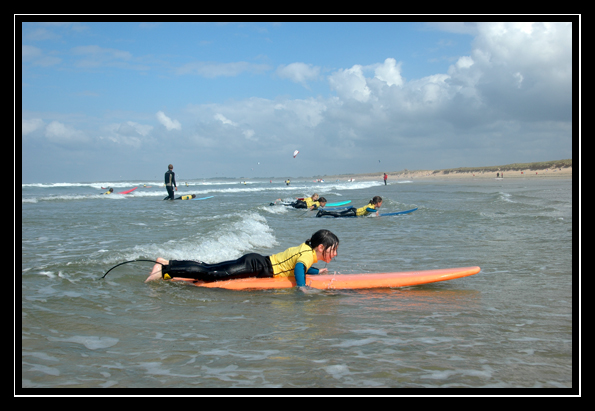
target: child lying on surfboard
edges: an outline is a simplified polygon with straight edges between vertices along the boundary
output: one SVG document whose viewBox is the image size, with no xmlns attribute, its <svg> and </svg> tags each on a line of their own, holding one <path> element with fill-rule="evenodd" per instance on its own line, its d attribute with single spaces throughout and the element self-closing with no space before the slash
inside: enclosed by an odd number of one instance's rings
<svg viewBox="0 0 595 411">
<path fill-rule="evenodd" d="M 238 259 L 214 264 L 209 264 L 199 261 L 177 260 L 166 260 L 160 257 L 145 282 L 161 279 L 170 279 L 174 277 L 195 279 L 200 281 L 209 282 L 252 277 L 266 278 L 295 276 L 297 286 L 305 286 L 305 274 L 318 274 L 328 272 L 327 268 L 319 269 L 311 266 L 320 260 L 329 263 L 337 254 L 339 240 L 330 230 L 318 230 L 314 235 L 299 246 L 289 248 L 283 252 L 266 257 L 256 253 L 246 254 Z"/>
<path fill-rule="evenodd" d="M 356 217 L 368 215 L 375 212 L 378 216 L 378 208 L 380 208 L 383 200 L 380 196 L 375 196 L 366 206 L 359 208 L 350 208 L 346 210 L 340 211 L 335 211 L 319 210 L 315 217 L 327 216 L 340 217 Z"/>
<path fill-rule="evenodd" d="M 303 198 L 298 198 L 295 202 L 287 203 L 282 203 L 283 205 L 290 206 L 294 208 L 304 209 L 315 210 L 319 208 L 325 207 L 328 201 L 324 197 L 320 197 L 316 193 L 311 196 L 313 197 Z M 279 199 L 269 205 L 274 205 L 282 200 Z"/>
</svg>

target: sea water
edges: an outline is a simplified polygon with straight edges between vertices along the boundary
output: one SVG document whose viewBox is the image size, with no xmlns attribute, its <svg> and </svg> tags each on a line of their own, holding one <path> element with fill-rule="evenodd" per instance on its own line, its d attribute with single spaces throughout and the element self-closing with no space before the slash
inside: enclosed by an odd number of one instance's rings
<svg viewBox="0 0 595 411">
<path fill-rule="evenodd" d="M 21 314 L 21 348 L 20 375 L 16 364 L 15 387 L 22 394 L 36 394 L 36 388 L 79 388 L 103 388 L 112 394 L 129 393 L 125 388 L 156 388 L 150 394 L 173 394 L 175 388 L 193 388 L 193 394 L 216 394 L 218 388 L 272 389 L 303 388 L 294 394 L 323 394 L 327 388 L 338 394 L 379 393 L 400 393 L 386 389 L 449 388 L 483 389 L 488 388 L 547 388 L 563 394 L 577 389 L 576 369 L 573 365 L 573 282 L 580 280 L 573 268 L 573 196 L 571 179 L 503 179 L 435 180 L 375 181 L 293 181 L 289 184 L 268 181 L 198 180 L 180 184 L 176 195 L 191 194 L 212 199 L 163 202 L 166 192 L 162 183 L 146 181 L 22 185 L 22 211 Z M 329 229 L 341 239 L 337 259 L 316 264 L 332 273 L 363 273 L 420 270 L 478 265 L 482 272 L 470 277 L 413 287 L 369 290 L 336 290 L 292 289 L 257 291 L 237 291 L 204 288 L 162 281 L 143 283 L 153 264 L 147 261 L 124 264 L 100 279 L 111 267 L 124 261 L 156 258 L 200 260 L 211 263 L 237 258 L 249 251 L 269 255 L 300 244 L 321 228 Z M 419 209 L 411 214 L 385 217 L 339 218 L 316 218 L 314 212 L 269 204 L 278 198 L 287 201 L 316 193 L 333 202 L 350 200 L 360 208 L 376 195 L 383 197 L 383 212 Z M 136 186 L 140 188 L 127 195 L 116 194 Z M 103 195 L 107 187 L 114 187 L 114 194 Z"/>
</svg>

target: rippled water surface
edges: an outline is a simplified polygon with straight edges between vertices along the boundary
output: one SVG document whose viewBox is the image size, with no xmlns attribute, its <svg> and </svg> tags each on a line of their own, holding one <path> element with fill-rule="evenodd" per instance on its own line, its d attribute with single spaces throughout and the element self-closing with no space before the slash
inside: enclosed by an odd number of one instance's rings
<svg viewBox="0 0 595 411">
<path fill-rule="evenodd" d="M 198 197 L 215 196 L 201 201 L 162 201 L 166 189 L 148 181 L 129 195 L 100 195 L 109 184 L 118 192 L 137 186 L 139 182 L 31 185 L 22 186 L 21 383 L 24 393 L 35 393 L 28 388 L 110 388 L 118 395 L 118 388 L 196 388 L 206 395 L 218 388 L 344 388 L 338 393 L 357 394 L 364 388 L 575 388 L 573 377 L 573 280 L 572 249 L 573 245 L 572 180 L 559 179 L 459 180 L 455 181 L 399 181 L 385 186 L 380 182 L 323 182 L 293 181 L 289 187 L 277 182 L 188 182 L 177 194 L 196 193 Z M 117 267 L 103 281 L 99 278 L 116 263 L 136 259 L 196 259 L 213 262 L 236 258 L 250 251 L 269 255 L 299 244 L 320 228 L 330 229 L 341 239 L 338 258 L 326 266 L 330 272 L 344 273 L 418 270 L 479 265 L 482 272 L 471 277 L 414 287 L 357 291 L 298 289 L 263 291 L 236 291 L 200 288 L 172 282 L 143 283 L 153 264 L 141 261 Z M 307 196 L 317 192 L 332 202 L 349 200 L 361 207 L 376 194 L 384 197 L 383 209 L 388 212 L 420 207 L 409 215 L 342 219 L 315 218 L 313 213 L 268 204 L 273 200 Z"/>
</svg>

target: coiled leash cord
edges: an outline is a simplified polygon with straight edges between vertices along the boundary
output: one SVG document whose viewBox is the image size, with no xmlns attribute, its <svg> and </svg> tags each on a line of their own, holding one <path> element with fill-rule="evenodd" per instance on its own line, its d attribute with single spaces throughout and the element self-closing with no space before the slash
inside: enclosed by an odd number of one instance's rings
<svg viewBox="0 0 595 411">
<path fill-rule="evenodd" d="M 115 268 L 120 266 L 124 264 L 135 262 L 149 262 L 161 264 L 163 267 L 164 265 L 164 264 L 157 261 L 144 259 L 135 259 L 137 260 L 132 260 L 123 262 L 116 265 L 109 269 L 101 278 L 101 279 L 105 278 L 106 275 Z"/>
</svg>

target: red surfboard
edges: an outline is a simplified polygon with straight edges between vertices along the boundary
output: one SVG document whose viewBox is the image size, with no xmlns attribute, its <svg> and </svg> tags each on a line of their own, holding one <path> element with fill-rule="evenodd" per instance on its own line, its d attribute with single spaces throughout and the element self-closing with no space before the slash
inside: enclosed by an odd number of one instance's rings
<svg viewBox="0 0 595 411">
<path fill-rule="evenodd" d="M 120 192 L 118 193 L 121 194 L 127 194 L 137 189 L 139 187 L 133 187 L 135 188 L 126 191 Z"/>
</svg>

